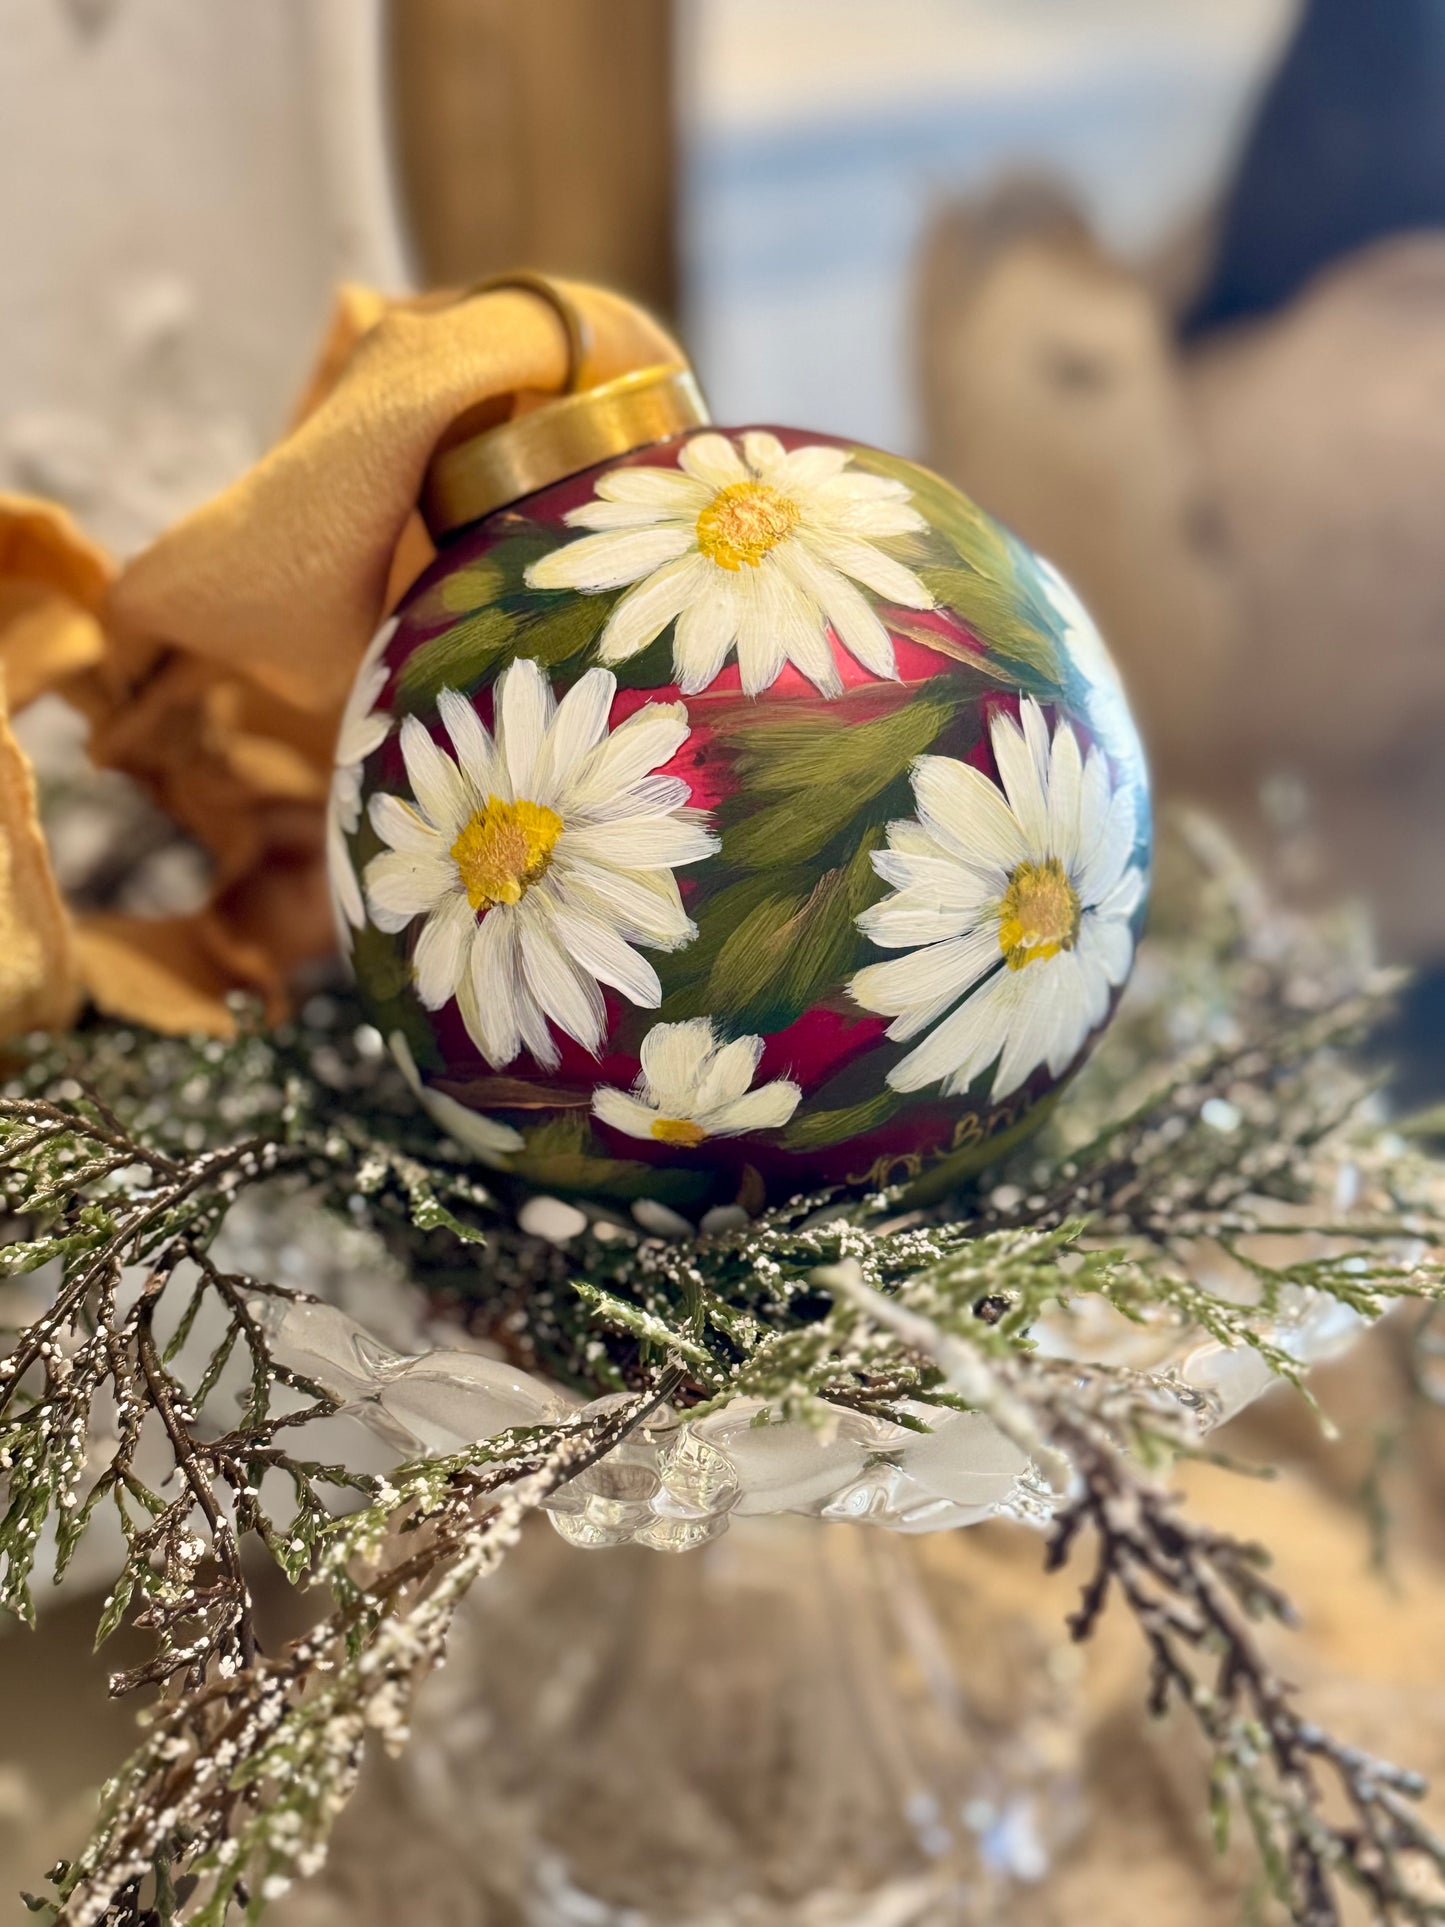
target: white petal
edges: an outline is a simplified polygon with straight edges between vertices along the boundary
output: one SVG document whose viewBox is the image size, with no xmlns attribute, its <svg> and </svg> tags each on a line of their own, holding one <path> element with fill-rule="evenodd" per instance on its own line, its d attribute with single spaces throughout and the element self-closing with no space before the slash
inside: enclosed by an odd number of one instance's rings
<svg viewBox="0 0 1445 1927">
<path fill-rule="evenodd" d="M 882 540 L 925 530 L 927 525 L 923 517 L 906 505 L 890 502 L 840 502 L 824 499 L 821 492 L 813 498 L 810 527 L 866 538 Z"/>
<path fill-rule="evenodd" d="M 764 1047 L 761 1036 L 751 1035 L 735 1039 L 719 1046 L 705 1065 L 695 1091 L 694 1102 L 699 1115 L 740 1098 L 750 1086 Z"/>
<path fill-rule="evenodd" d="M 532 799 L 552 808 L 567 794 L 570 783 L 582 761 L 606 735 L 607 721 L 616 686 L 616 678 L 606 670 L 595 666 L 584 673 L 562 699 L 553 718 L 533 772 Z"/>
<path fill-rule="evenodd" d="M 626 943 L 608 923 L 586 912 L 559 892 L 553 920 L 556 937 L 577 965 L 600 982 L 610 985 L 635 1005 L 653 1010 L 661 1003 L 661 984 L 652 965 Z"/>
<path fill-rule="evenodd" d="M 689 735 L 687 711 L 682 703 L 650 703 L 633 712 L 582 762 L 566 791 L 565 803 L 569 811 L 585 810 L 608 801 L 672 759 Z"/>
<path fill-rule="evenodd" d="M 548 589 L 572 589 L 590 593 L 621 587 L 637 581 L 694 546 L 695 530 L 691 524 L 669 522 L 641 528 L 625 529 L 588 535 L 563 546 L 530 565 L 524 575 L 529 586 Z"/>
<path fill-rule="evenodd" d="M 1123 786 L 1113 796 L 1099 835 L 1091 850 L 1081 852 L 1081 859 L 1075 882 L 1080 898 L 1086 907 L 1098 904 L 1122 878 L 1132 855 L 1136 838 L 1136 806 L 1133 790 Z"/>
<path fill-rule="evenodd" d="M 1049 807 L 1045 789 L 1031 749 L 1017 723 L 1003 711 L 995 710 L 990 725 L 991 744 L 1007 798 L 1031 856 L 1042 858 L 1052 853 L 1049 838 Z"/>
<path fill-rule="evenodd" d="M 611 821 L 619 818 L 644 815 L 664 815 L 688 806 L 690 795 L 689 785 L 682 778 L 653 775 L 642 779 L 629 789 L 616 794 L 603 803 L 589 806 L 586 812 L 587 820 L 597 822 Z"/>
<path fill-rule="evenodd" d="M 1082 803 L 1083 763 L 1076 735 L 1069 725 L 1060 722 L 1055 731 L 1051 755 L 1048 794 L 1049 833 L 1050 852 L 1073 874 L 1079 858 Z"/>
<path fill-rule="evenodd" d="M 537 1003 L 528 986 L 521 970 L 519 941 L 517 950 L 519 982 L 517 1001 L 517 1013 L 522 1046 L 541 1067 L 554 1069 L 560 1060 L 560 1053 L 548 1025 L 546 1016 Z"/>
<path fill-rule="evenodd" d="M 1078 845 L 1079 862 L 1093 850 L 1103 830 L 1112 794 L 1107 761 L 1102 751 L 1096 747 L 1090 747 L 1084 762 L 1080 790 Z"/>
<path fill-rule="evenodd" d="M 541 887 L 529 891 L 517 907 L 520 951 L 524 984 L 543 1014 L 585 1048 L 595 1052 L 602 1043 L 605 1031 L 605 1006 L 596 982 L 561 947 Z"/>
<path fill-rule="evenodd" d="M 916 797 L 925 826 L 941 842 L 969 866 L 985 872 L 1002 872 L 1006 878 L 1030 853 L 1022 829 L 997 786 L 973 766 L 956 759 L 926 754 L 915 761 L 913 782 Z"/>
<path fill-rule="evenodd" d="M 1020 994 L 1019 984 L 1022 973 L 1003 969 L 987 980 L 888 1074 L 888 1083 L 898 1090 L 918 1090 L 947 1079 L 947 1094 L 959 1094 L 997 1056 L 1005 1041 Z"/>
<path fill-rule="evenodd" d="M 912 501 L 911 492 L 902 480 L 869 473 L 863 470 L 848 468 L 823 482 L 810 484 L 814 500 L 831 502 L 839 500 L 905 503 Z"/>
<path fill-rule="evenodd" d="M 498 759 L 507 774 L 513 799 L 535 798 L 533 790 L 534 770 L 556 707 L 550 684 L 534 659 L 516 659 L 498 680 L 495 691 L 496 743 Z"/>
<path fill-rule="evenodd" d="M 957 858 L 948 851 L 945 845 L 933 837 L 922 823 L 914 819 L 894 819 L 887 825 L 888 850 L 913 856 L 933 858 L 942 857 L 952 864 L 957 864 Z"/>
<path fill-rule="evenodd" d="M 714 489 L 676 469 L 647 466 L 617 468 L 604 475 L 596 484 L 596 495 L 606 501 L 647 506 L 669 513 L 699 514 L 712 498 Z"/>
<path fill-rule="evenodd" d="M 422 1087 L 420 1094 L 422 1104 L 438 1127 L 490 1166 L 496 1158 L 523 1149 L 524 1139 L 515 1129 L 474 1110 L 447 1094 Z"/>
<path fill-rule="evenodd" d="M 704 433 L 692 437 L 683 447 L 679 456 L 679 466 L 690 477 L 717 491 L 748 479 L 748 471 L 732 443 L 722 435 L 715 433 Z"/>
<path fill-rule="evenodd" d="M 919 610 L 933 608 L 933 596 L 914 572 L 865 541 L 855 537 L 806 524 L 799 534 L 799 539 L 826 563 L 893 603 Z"/>
<path fill-rule="evenodd" d="M 796 448 L 785 455 L 770 478 L 774 485 L 783 490 L 807 491 L 827 483 L 841 475 L 851 459 L 847 450 L 819 444 Z"/>
<path fill-rule="evenodd" d="M 599 641 L 598 654 L 602 662 L 620 662 L 643 651 L 683 609 L 710 593 L 718 570 L 707 558 L 694 551 L 658 569 L 623 597 L 610 614 Z"/>
<path fill-rule="evenodd" d="M 696 936 L 696 928 L 685 912 L 676 881 L 670 871 L 636 872 L 580 862 L 560 861 L 553 866 L 569 898 L 607 922 L 627 940 L 670 951 L 680 947 Z"/>
<path fill-rule="evenodd" d="M 1082 986 L 1071 958 L 1061 955 L 1027 964 L 1017 975 L 1021 989 L 990 1095 L 997 1101 L 1020 1087 L 1049 1057 L 1056 1024 L 1063 1032 L 1076 1038 L 1070 1059 L 1087 1034 L 1088 1023 Z"/>
<path fill-rule="evenodd" d="M 339 764 L 360 764 L 386 741 L 391 725 L 391 718 L 386 712 L 376 711 L 358 717 L 344 724 L 338 743 L 336 759 Z"/>
<path fill-rule="evenodd" d="M 518 1007 L 520 988 L 520 966 L 517 953 L 515 915 L 510 906 L 497 906 L 482 917 L 472 941 L 469 970 L 458 992 L 458 1005 L 469 1034 L 486 1060 L 496 1069 L 514 1060 L 521 1047 Z"/>
<path fill-rule="evenodd" d="M 402 799 L 388 793 L 378 792 L 371 797 L 369 805 L 370 820 L 377 832 L 391 849 L 412 855 L 444 858 L 449 847 L 445 834 L 437 830 Z"/>
<path fill-rule="evenodd" d="M 676 815 L 617 819 L 606 823 L 587 824 L 564 832 L 558 848 L 564 843 L 571 859 L 618 868 L 644 870 L 675 867 L 702 860 L 719 850 L 719 840 L 700 823 Z"/>
<path fill-rule="evenodd" d="M 505 801 L 513 800 L 491 736 L 481 721 L 472 702 L 454 689 L 440 690 L 437 701 L 439 713 L 455 751 L 460 768 L 471 785 L 478 803 L 484 803 L 492 794 L 500 794 Z"/>
<path fill-rule="evenodd" d="M 592 1112 L 603 1122 L 620 1131 L 635 1138 L 648 1139 L 652 1138 L 652 1126 L 661 1113 L 634 1095 L 609 1087 L 599 1087 L 593 1093 Z"/>
<path fill-rule="evenodd" d="M 710 1019 L 696 1018 L 684 1022 L 654 1025 L 643 1040 L 640 1055 L 645 1087 L 666 1114 L 690 1113 L 695 1090 L 714 1047 L 714 1032 Z"/>
<path fill-rule="evenodd" d="M 878 676 L 896 680 L 897 672 L 892 642 L 881 620 L 862 594 L 846 577 L 814 555 L 802 540 L 795 536 L 780 544 L 773 553 L 801 590 L 821 607 L 840 642 L 864 666 Z"/>
<path fill-rule="evenodd" d="M 1136 866 L 1131 866 L 1120 881 L 1095 907 L 1099 918 L 1113 918 L 1127 922 L 1132 918 L 1144 896 L 1144 873 Z"/>
<path fill-rule="evenodd" d="M 954 909 L 941 904 L 932 889 L 921 886 L 901 891 L 862 913 L 857 920 L 858 927 L 872 942 L 885 949 L 901 949 L 930 944 L 961 936 L 978 921 L 980 905 Z"/>
<path fill-rule="evenodd" d="M 763 569 L 750 567 L 740 572 L 735 592 L 738 610 L 737 654 L 743 691 L 750 696 L 756 696 L 770 686 L 782 669 L 786 658 L 775 612 Z"/>
<path fill-rule="evenodd" d="M 1070 954 L 1078 970 L 1090 1029 L 1094 1029 L 1104 1022 L 1112 999 L 1113 989 L 1103 963 L 1097 954 L 1086 921 L 1074 950 Z"/>
<path fill-rule="evenodd" d="M 472 801 L 464 780 L 455 763 L 435 744 L 424 726 L 415 716 L 407 716 L 401 725 L 400 744 L 409 782 L 419 807 L 435 827 L 452 840 L 472 814 Z"/>
<path fill-rule="evenodd" d="M 747 464 L 760 479 L 771 480 L 772 471 L 785 460 L 785 449 L 776 435 L 767 430 L 752 430 L 743 435 L 743 453 Z"/>
<path fill-rule="evenodd" d="M 363 886 L 371 915 L 378 928 L 391 933 L 399 932 L 414 916 L 428 912 L 446 896 L 461 890 L 456 865 L 447 857 L 427 857 L 389 851 L 375 857 L 367 864 Z"/>
<path fill-rule="evenodd" d="M 1039 703 L 1032 696 L 1023 696 L 1019 706 L 1018 721 L 1033 759 L 1041 786 L 1047 792 L 1049 786 L 1051 753 L 1049 726 Z"/>
<path fill-rule="evenodd" d="M 355 869 L 350 857 L 347 840 L 341 823 L 334 811 L 329 814 L 327 824 L 327 858 L 328 872 L 339 917 L 352 929 L 361 929 L 366 922 L 365 907 Z"/>
<path fill-rule="evenodd" d="M 827 697 L 839 695 L 843 686 L 821 611 L 773 556 L 768 556 L 757 570 L 764 592 L 763 604 L 765 616 L 776 628 L 784 655 Z"/>
<path fill-rule="evenodd" d="M 991 965 L 1002 961 L 996 930 L 984 928 L 863 968 L 853 978 L 849 989 L 856 1000 L 866 1008 L 888 1016 L 901 1016 L 918 1006 L 932 1006 L 942 998 L 951 1003 L 968 990 Z"/>
<path fill-rule="evenodd" d="M 715 1110 L 709 1110 L 697 1119 L 710 1136 L 738 1135 L 758 1130 L 779 1128 L 790 1120 L 801 1099 L 801 1088 L 790 1080 L 778 1079 L 752 1090 Z"/>
<path fill-rule="evenodd" d="M 1001 874 L 984 876 L 942 851 L 929 839 L 927 853 L 913 854 L 891 842 L 888 850 L 873 852 L 872 863 L 877 874 L 901 893 L 908 890 L 933 903 L 940 911 L 977 913 L 1000 896 Z"/>
<path fill-rule="evenodd" d="M 413 959 L 413 969 L 418 997 L 427 1010 L 439 1009 L 454 996 L 459 982 L 469 965 L 471 944 L 476 919 L 465 896 L 458 893 L 444 899 L 428 917 L 418 939 Z"/>
<path fill-rule="evenodd" d="M 1133 959 L 1134 944 L 1132 933 L 1127 922 L 1086 913 L 1081 925 L 1078 943 L 1079 952 L 1100 965 L 1109 983 L 1114 986 L 1122 984 L 1127 976 Z"/>
<path fill-rule="evenodd" d="M 809 491 L 808 514 L 810 525 L 867 538 L 881 538 L 917 532 L 927 527 L 924 517 L 909 504 L 907 491 L 882 479 L 847 472 Z"/>
<path fill-rule="evenodd" d="M 722 669 L 739 631 L 740 602 L 735 573 L 714 567 L 707 594 L 696 597 L 678 616 L 673 645 L 674 677 L 685 694 L 694 695 L 709 686 Z"/>
<path fill-rule="evenodd" d="M 361 820 L 361 779 L 359 769 L 354 766 L 339 766 L 334 770 L 328 802 L 328 815 L 336 821 L 347 835 L 353 834 Z"/>
<path fill-rule="evenodd" d="M 690 506 L 676 510 L 664 510 L 657 507 L 633 502 L 595 500 L 566 513 L 567 526 L 600 532 L 667 526 L 694 527 L 699 510 Z M 704 506 L 710 497 L 708 491 L 698 484 L 688 483 L 689 487 L 698 489 Z"/>
<path fill-rule="evenodd" d="M 1046 1063 L 1052 1077 L 1062 1077 L 1107 1009 L 1108 994 L 1106 985 L 1102 1007 L 1096 1001 L 1096 975 L 1080 959 L 1076 949 L 1053 960 L 1063 965 L 1061 979 L 1072 974 L 1074 983 L 1065 983 L 1051 1002 L 1053 1023 Z"/>
</svg>

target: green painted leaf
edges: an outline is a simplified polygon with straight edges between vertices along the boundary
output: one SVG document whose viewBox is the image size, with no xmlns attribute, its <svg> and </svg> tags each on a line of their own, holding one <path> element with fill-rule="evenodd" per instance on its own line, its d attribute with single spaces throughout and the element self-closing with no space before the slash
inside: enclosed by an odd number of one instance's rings
<svg viewBox="0 0 1445 1927">
<path fill-rule="evenodd" d="M 631 1198 L 648 1197 L 667 1204 L 686 1203 L 703 1196 L 711 1185 L 711 1172 L 701 1167 L 695 1172 L 653 1166 L 641 1161 L 594 1155 L 590 1148 L 593 1142 L 589 1117 L 571 1113 L 525 1133 L 525 1149 L 509 1158 L 509 1170 L 531 1183 L 556 1189 Z"/>
<path fill-rule="evenodd" d="M 490 604 L 503 592 L 507 582 L 507 573 L 494 558 L 488 558 L 446 576 L 437 585 L 437 599 L 442 609 L 451 614 L 467 615 Z"/>
<path fill-rule="evenodd" d="M 772 1031 L 785 1027 L 822 998 L 840 993 L 861 946 L 854 919 L 882 890 L 871 863 L 871 853 L 883 844 L 881 829 L 867 832 L 846 866 L 830 869 L 809 888 L 765 895 L 740 921 L 730 923 L 702 986 L 689 1001 L 692 1013 L 722 1016 L 741 1030 Z M 710 908 L 709 922 L 717 916 L 721 896 Z"/>
<path fill-rule="evenodd" d="M 959 490 L 931 472 L 873 450 L 859 450 L 854 460 L 859 468 L 903 481 L 912 493 L 914 504 L 953 549 L 953 560 L 925 565 L 916 545 L 928 538 L 907 538 L 922 580 L 941 605 L 957 614 L 995 654 L 1034 673 L 1048 684 L 1050 694 L 1060 691 L 1063 671 L 1056 639 L 1057 622 L 1046 599 L 1036 590 L 1031 553 L 1003 526 Z"/>
<path fill-rule="evenodd" d="M 781 1142 L 787 1150 L 808 1151 L 827 1147 L 857 1137 L 888 1121 L 906 1101 L 888 1086 L 851 1106 L 798 1114 L 783 1132 Z"/>
<path fill-rule="evenodd" d="M 1041 623 L 1011 567 L 1005 576 L 990 575 L 966 565 L 955 567 L 932 567 L 921 571 L 922 580 L 940 604 L 956 613 L 979 637 L 993 654 L 1023 667 L 1056 688 L 1062 679 L 1059 652 L 1047 623 Z"/>
<path fill-rule="evenodd" d="M 809 886 L 806 873 L 793 871 L 784 874 L 760 873 L 745 876 L 721 889 L 698 909 L 699 936 L 679 951 L 657 954 L 654 959 L 663 988 L 664 1001 L 670 1011 L 684 1017 L 709 1014 L 702 1001 L 703 985 L 721 949 L 737 926 L 762 904 L 778 896 L 794 894 L 799 902 Z"/>
<path fill-rule="evenodd" d="M 516 635 L 517 624 L 504 607 L 494 604 L 480 610 L 419 646 L 406 661 L 398 677 L 397 700 L 398 708 L 415 710 L 433 701 L 441 689 L 448 687 L 471 690 L 492 670 Z"/>
<path fill-rule="evenodd" d="M 493 553 L 444 576 L 412 606 L 412 614 L 424 622 L 434 621 L 438 616 L 467 616 L 491 604 L 503 594 L 512 578 L 503 562 Z"/>
<path fill-rule="evenodd" d="M 398 679 L 398 707 L 413 711 L 429 706 L 442 688 L 455 688 L 469 694 L 494 677 L 516 657 L 532 658 L 552 671 L 594 645 L 618 597 L 613 594 L 586 596 L 569 592 L 549 593 L 525 591 L 508 595 L 425 642 L 409 658 Z"/>
<path fill-rule="evenodd" d="M 723 832 L 723 860 L 749 868 L 772 868 L 804 861 L 816 855 L 927 749 L 955 712 L 954 700 L 919 696 L 889 715 L 853 724 L 830 714 L 789 715 L 785 710 L 758 712 L 736 731 L 738 768 L 742 794 L 749 806 L 759 793 L 775 797 Z"/>
<path fill-rule="evenodd" d="M 859 470 L 901 481 L 910 491 L 913 505 L 965 560 L 981 561 L 987 553 L 995 553 L 1008 538 L 1001 525 L 968 496 L 937 474 L 913 463 L 872 448 L 861 447 L 854 450 L 854 464 Z"/>
</svg>

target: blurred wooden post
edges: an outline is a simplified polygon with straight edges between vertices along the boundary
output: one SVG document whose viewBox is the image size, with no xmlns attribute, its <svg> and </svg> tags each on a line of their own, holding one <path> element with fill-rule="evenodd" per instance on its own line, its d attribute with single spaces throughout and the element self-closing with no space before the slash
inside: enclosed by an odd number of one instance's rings
<svg viewBox="0 0 1445 1927">
<path fill-rule="evenodd" d="M 396 145 L 402 196 L 419 280 L 457 284 L 513 266 L 526 265 L 609 283 L 665 314 L 675 305 L 672 0 L 390 0 L 388 24 Z"/>
</svg>

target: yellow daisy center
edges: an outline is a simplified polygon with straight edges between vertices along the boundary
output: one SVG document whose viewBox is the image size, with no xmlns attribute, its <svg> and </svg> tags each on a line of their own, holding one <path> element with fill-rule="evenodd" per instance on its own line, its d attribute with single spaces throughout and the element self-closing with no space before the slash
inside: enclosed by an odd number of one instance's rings
<svg viewBox="0 0 1445 1927">
<path fill-rule="evenodd" d="M 658 1117 L 651 1125 L 651 1137 L 664 1143 L 692 1148 L 705 1140 L 707 1134 L 703 1127 L 691 1120 Z"/>
<path fill-rule="evenodd" d="M 1025 861 L 1015 868 L 1000 906 L 999 945 L 1010 970 L 1020 970 L 1033 961 L 1045 960 L 1074 947 L 1080 928 L 1081 906 L 1079 897 L 1060 860 L 1050 857 L 1039 862 Z"/>
<path fill-rule="evenodd" d="M 456 863 L 472 909 L 478 913 L 497 904 L 515 904 L 546 871 L 556 842 L 563 831 L 562 819 L 549 808 L 525 799 L 512 803 L 490 795 L 484 809 L 475 812 L 451 846 L 451 856 Z"/>
<path fill-rule="evenodd" d="M 698 516 L 697 537 L 701 552 L 723 568 L 735 571 L 743 564 L 756 567 L 767 553 L 783 541 L 800 521 L 801 512 L 796 502 L 769 485 L 751 480 L 725 486 Z"/>
</svg>

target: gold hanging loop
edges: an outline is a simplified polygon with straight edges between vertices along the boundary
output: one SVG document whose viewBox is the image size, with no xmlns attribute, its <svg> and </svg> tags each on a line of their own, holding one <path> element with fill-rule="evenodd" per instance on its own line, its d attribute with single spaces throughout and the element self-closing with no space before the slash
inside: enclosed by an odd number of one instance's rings
<svg viewBox="0 0 1445 1927">
<path fill-rule="evenodd" d="M 592 327 L 563 287 L 544 275 L 522 269 L 492 277 L 467 290 L 459 300 L 511 288 L 531 292 L 552 307 L 566 332 L 568 358 L 564 387 L 557 397 L 509 419 L 497 420 L 497 401 L 484 402 L 458 418 L 431 458 L 423 488 L 420 508 L 434 541 L 560 480 L 611 459 L 707 425 L 711 418 L 691 369 L 671 363 L 647 367 L 590 387 L 579 387 L 592 347 Z"/>
</svg>

